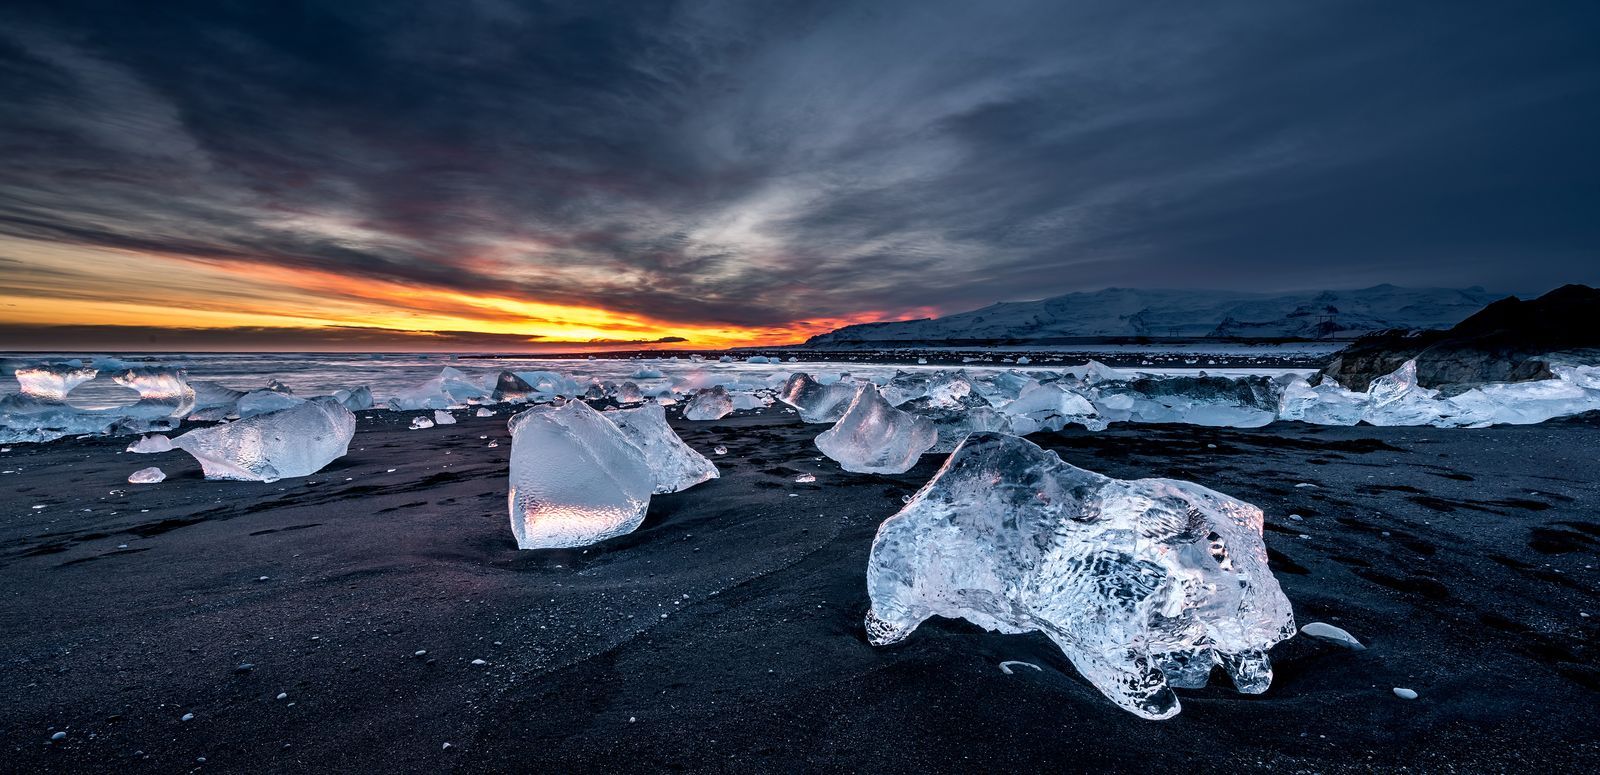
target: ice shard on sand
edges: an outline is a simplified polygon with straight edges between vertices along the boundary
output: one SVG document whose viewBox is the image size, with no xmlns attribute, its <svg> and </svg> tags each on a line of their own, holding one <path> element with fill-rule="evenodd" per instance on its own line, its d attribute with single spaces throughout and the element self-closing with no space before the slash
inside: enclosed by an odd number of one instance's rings
<svg viewBox="0 0 1600 775">
<path fill-rule="evenodd" d="M 347 453 L 355 429 L 356 419 L 353 413 L 331 396 L 312 399 L 287 409 L 254 416 L 234 422 L 191 431 L 173 440 L 173 445 L 191 454 L 201 463 L 206 479 L 217 479 L 271 482 L 284 478 L 308 476 Z"/>
<path fill-rule="evenodd" d="M 840 463 L 845 471 L 883 474 L 902 473 L 915 466 L 921 455 L 934 446 L 938 439 L 938 431 L 932 421 L 892 407 L 882 396 L 874 385 L 866 384 L 861 387 L 847 410 L 833 427 L 816 436 L 815 445 L 828 457 Z"/>
<path fill-rule="evenodd" d="M 602 416 L 611 421 L 627 439 L 642 451 L 654 477 L 655 484 L 653 492 L 659 494 L 682 491 L 702 482 L 719 477 L 718 469 L 712 462 L 686 444 L 668 424 L 663 407 L 652 403 L 635 408 L 606 411 Z"/>
<path fill-rule="evenodd" d="M 936 476 L 878 530 L 868 563 L 867 580 L 871 604 L 866 624 L 870 642 L 880 646 L 904 639 L 929 616 L 959 617 L 1001 633 L 1039 631 L 1051 639 L 1098 690 L 1124 709 L 1148 719 L 1168 718 L 1180 711 L 1174 688 L 1203 687 L 1213 666 L 1220 663 L 1240 692 L 1263 693 L 1272 679 L 1266 650 L 1295 633 L 1292 611 L 1268 567 L 1259 508 L 1192 483 L 1167 479 L 1117 480 L 1068 465 L 1053 453 L 1016 436 L 976 432 L 954 451 Z"/>
<path fill-rule="evenodd" d="M 560 548 L 584 546 L 633 531 L 643 522 L 656 481 L 644 452 L 609 420 L 580 400 L 558 406 L 538 406 L 513 416 L 509 422 L 512 438 L 508 500 L 512 531 L 520 549 Z"/>
</svg>

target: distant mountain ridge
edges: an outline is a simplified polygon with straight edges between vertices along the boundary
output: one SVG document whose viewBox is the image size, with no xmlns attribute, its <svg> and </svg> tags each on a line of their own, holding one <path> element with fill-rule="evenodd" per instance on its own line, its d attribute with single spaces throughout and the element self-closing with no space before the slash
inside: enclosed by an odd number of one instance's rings
<svg viewBox="0 0 1600 775">
<path fill-rule="evenodd" d="M 964 342 L 1041 343 L 1045 340 L 1070 340 L 1147 338 L 1228 339 L 1352 339 L 1376 331 L 1398 328 L 1434 329 L 1452 326 L 1505 295 L 1475 287 L 1463 289 L 1413 288 L 1382 285 L 1362 289 L 1278 294 L 1113 288 L 1090 292 L 1077 292 L 1036 301 L 999 303 L 976 310 L 938 318 L 851 325 L 810 338 L 807 347 L 843 348 Z"/>
</svg>

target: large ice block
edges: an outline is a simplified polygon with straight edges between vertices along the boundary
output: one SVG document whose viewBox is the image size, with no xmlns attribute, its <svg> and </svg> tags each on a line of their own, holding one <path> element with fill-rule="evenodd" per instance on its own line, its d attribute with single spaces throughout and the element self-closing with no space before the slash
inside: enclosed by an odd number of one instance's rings
<svg viewBox="0 0 1600 775">
<path fill-rule="evenodd" d="M 1071 466 L 1052 453 L 1016 436 L 976 432 L 957 448 L 934 478 L 878 530 L 868 563 L 867 582 L 871 605 L 866 624 L 871 643 L 882 645 L 902 640 L 930 616 L 958 617 L 1006 634 L 1038 630 L 1050 638 L 1097 689 L 1126 710 L 1150 719 L 1167 718 L 1180 711 L 1173 689 L 1203 687 L 1213 666 L 1220 664 L 1243 693 L 1262 693 L 1272 678 L 1266 650 L 1295 633 L 1291 607 L 1268 568 L 1259 508 L 1192 483 L 1166 479 L 1117 480 Z"/>
<path fill-rule="evenodd" d="M 201 463 L 206 479 L 218 479 L 271 482 L 286 478 L 311 475 L 346 453 L 356 425 L 355 415 L 331 396 L 315 398 L 290 408 L 254 416 L 231 423 L 191 431 L 173 440 L 173 445 L 193 455 Z"/>
<path fill-rule="evenodd" d="M 183 369 L 164 366 L 144 366 L 125 369 L 113 376 L 114 381 L 139 392 L 140 400 L 134 404 L 118 410 L 126 416 L 139 418 L 184 418 L 195 408 L 196 392 L 188 383 Z"/>
<path fill-rule="evenodd" d="M 697 421 L 721 419 L 734 410 L 734 402 L 726 388 L 720 384 L 698 391 L 684 408 L 684 418 Z"/>
<path fill-rule="evenodd" d="M 616 425 L 581 401 L 570 401 L 558 407 L 539 406 L 515 415 L 508 423 L 513 436 L 508 501 L 512 530 L 520 549 L 578 547 L 632 532 L 643 522 L 656 481 L 644 453 Z"/>
<path fill-rule="evenodd" d="M 19 384 L 21 395 L 53 402 L 64 402 L 68 393 L 77 386 L 93 379 L 98 373 L 97 369 L 82 366 L 80 362 L 68 362 L 44 363 L 33 366 L 20 367 L 15 370 L 14 375 Z"/>
<path fill-rule="evenodd" d="M 495 385 L 491 395 L 492 400 L 496 402 L 525 402 L 536 392 L 536 388 L 514 372 L 508 371 L 501 371 L 496 378 Z"/>
<path fill-rule="evenodd" d="M 850 406 L 860 385 L 852 380 L 842 380 L 829 384 L 822 384 L 804 372 L 796 372 L 790 376 L 778 397 L 785 403 L 795 408 L 804 423 L 835 423 Z"/>
<path fill-rule="evenodd" d="M 409 411 L 429 409 L 446 409 L 471 403 L 491 400 L 491 393 L 465 374 L 452 367 L 444 367 L 437 376 L 415 387 L 398 392 L 389 399 L 389 408 L 398 411 Z"/>
<path fill-rule="evenodd" d="M 932 422 L 892 406 L 882 397 L 876 387 L 870 383 L 861 386 L 851 404 L 834 426 L 818 435 L 814 443 L 828 457 L 838 462 L 847 471 L 862 473 L 902 473 L 915 466 L 920 456 L 937 442 L 939 433 Z"/>
<path fill-rule="evenodd" d="M 645 404 L 637 408 L 606 411 L 602 416 L 614 423 L 632 443 L 642 451 L 654 477 L 654 493 L 659 494 L 682 491 L 707 480 L 718 478 L 719 472 L 713 463 L 683 442 L 667 422 L 664 409 L 659 404 Z"/>
</svg>

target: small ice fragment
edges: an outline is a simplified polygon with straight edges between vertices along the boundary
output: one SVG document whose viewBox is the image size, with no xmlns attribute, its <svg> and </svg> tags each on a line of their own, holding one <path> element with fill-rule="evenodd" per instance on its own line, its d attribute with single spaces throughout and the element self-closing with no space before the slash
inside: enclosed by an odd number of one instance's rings
<svg viewBox="0 0 1600 775">
<path fill-rule="evenodd" d="M 174 448 L 170 438 L 162 434 L 152 434 L 141 438 L 127 447 L 125 451 L 132 453 L 143 454 L 167 452 Z"/>
<path fill-rule="evenodd" d="M 714 454 L 719 455 L 725 455 L 728 453 L 728 449 L 723 445 L 716 445 L 713 449 Z"/>
<path fill-rule="evenodd" d="M 1291 514 L 1287 517 L 1293 521 L 1302 521 L 1303 517 L 1298 514 Z"/>
<path fill-rule="evenodd" d="M 1296 488 L 1317 488 L 1318 485 L 1311 483 L 1298 483 L 1293 486 Z"/>
<path fill-rule="evenodd" d="M 475 415 L 477 417 L 487 417 L 494 416 L 495 412 L 486 408 L 481 407 L 476 410 Z"/>
<path fill-rule="evenodd" d="M 1334 643 L 1352 650 L 1365 650 L 1365 646 L 1357 639 L 1344 629 L 1322 622 L 1312 622 L 1301 627 L 1300 632 L 1307 636 Z"/>
<path fill-rule="evenodd" d="M 491 441 L 485 446 L 488 448 L 497 448 L 499 445 L 497 441 Z"/>
<path fill-rule="evenodd" d="M 450 412 L 443 410 L 435 410 L 433 420 L 436 425 L 455 424 L 456 420 Z"/>
<path fill-rule="evenodd" d="M 196 716 L 191 712 L 183 715 L 180 719 L 180 721 L 185 722 L 191 721 Z"/>
<path fill-rule="evenodd" d="M 1027 662 L 1011 660 L 999 663 L 999 668 L 1004 674 L 1011 675 L 1013 671 L 1010 666 L 1017 665 L 1033 668 L 1034 670 L 1042 672 L 1042 668 L 1037 665 Z"/>
<path fill-rule="evenodd" d="M 435 422 L 427 417 L 418 416 L 413 418 L 409 429 L 414 430 L 431 428 L 435 426 Z"/>
<path fill-rule="evenodd" d="M 720 384 L 697 392 L 684 408 L 684 418 L 688 420 L 700 421 L 720 419 L 731 413 L 734 409 L 733 401 L 725 387 Z"/>
<path fill-rule="evenodd" d="M 1396 687 L 1392 690 L 1397 697 L 1408 700 L 1413 700 L 1418 698 L 1418 693 L 1415 691 L 1408 688 Z"/>
<path fill-rule="evenodd" d="M 281 692 L 276 696 L 276 700 L 281 701 L 287 699 L 288 696 L 286 692 Z"/>
<path fill-rule="evenodd" d="M 394 468 L 386 469 L 386 473 L 393 473 L 397 471 L 398 470 Z"/>
<path fill-rule="evenodd" d="M 794 482 L 799 483 L 812 483 L 816 481 L 815 475 L 808 473 L 803 473 L 798 475 L 794 478 Z"/>
<path fill-rule="evenodd" d="M 140 484 L 149 484 L 162 482 L 167 477 L 159 467 L 149 467 L 135 472 L 128 477 L 129 483 Z"/>
<path fill-rule="evenodd" d="M 485 665 L 488 663 L 484 660 L 480 658 L 472 660 L 470 664 L 476 666 L 480 666 Z"/>
<path fill-rule="evenodd" d="M 58 731 L 51 735 L 50 740 L 53 741 L 59 741 L 64 739 L 67 737 L 67 733 L 64 731 Z"/>
<path fill-rule="evenodd" d="M 413 656 L 418 657 L 425 656 L 428 652 L 425 650 L 419 650 L 415 652 Z"/>
</svg>

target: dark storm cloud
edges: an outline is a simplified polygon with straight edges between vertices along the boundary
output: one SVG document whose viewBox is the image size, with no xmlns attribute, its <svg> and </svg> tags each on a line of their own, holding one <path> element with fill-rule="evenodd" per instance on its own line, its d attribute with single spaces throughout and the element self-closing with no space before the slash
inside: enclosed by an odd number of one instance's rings
<svg viewBox="0 0 1600 775">
<path fill-rule="evenodd" d="M 12 5 L 0 20 L 0 234 L 177 255 L 220 264 L 256 263 L 632 312 L 683 322 L 752 325 L 934 305 L 949 310 L 1107 285 L 1267 290 L 1371 284 L 1484 285 L 1515 291 L 1600 278 L 1600 13 L 1592 3 L 929 3 L 465 3 L 52 3 Z"/>
</svg>

